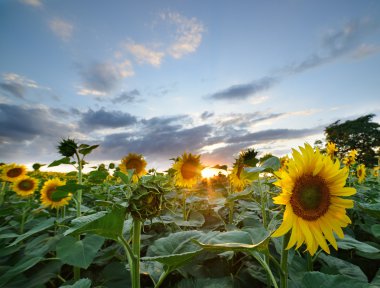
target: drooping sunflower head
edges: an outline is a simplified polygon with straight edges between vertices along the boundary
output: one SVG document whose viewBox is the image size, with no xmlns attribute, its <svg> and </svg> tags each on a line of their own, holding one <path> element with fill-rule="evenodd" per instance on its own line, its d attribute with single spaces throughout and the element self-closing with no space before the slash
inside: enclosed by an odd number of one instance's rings
<svg viewBox="0 0 380 288">
<path fill-rule="evenodd" d="M 132 178 L 132 181 L 135 183 L 139 181 L 137 180 L 148 172 L 145 169 L 147 162 L 146 162 L 141 154 L 130 153 L 122 159 L 120 164 L 119 165 L 120 170 L 125 173 L 128 173 L 128 170 L 134 170 Z"/>
<path fill-rule="evenodd" d="M 237 191 L 242 191 L 251 181 L 247 178 L 245 173 L 244 172 L 244 165 L 238 165 L 235 163 L 231 172 L 228 176 L 228 178 L 232 186 Z"/>
<path fill-rule="evenodd" d="M 174 172 L 174 179 L 175 185 L 180 187 L 189 188 L 193 187 L 198 181 L 201 177 L 201 172 L 203 168 L 200 159 L 200 155 L 195 155 L 184 153 L 182 156 L 177 158 L 175 163 L 173 164 L 172 168 Z"/>
<path fill-rule="evenodd" d="M 279 196 L 274 197 L 274 204 L 285 205 L 285 209 L 283 221 L 279 228 L 271 235 L 274 237 L 279 237 L 291 230 L 291 234 L 287 249 L 296 245 L 297 250 L 304 242 L 310 254 L 314 255 L 319 246 L 328 253 L 330 253 L 326 238 L 334 248 L 337 249 L 337 244 L 333 234 L 334 231 L 340 238 L 344 237 L 341 227 L 346 227 L 351 221 L 346 214 L 346 208 L 352 208 L 354 204 L 352 200 L 341 198 L 343 196 L 349 196 L 355 194 L 356 190 L 350 187 L 344 187 L 348 176 L 348 169 L 345 167 L 341 169 L 339 161 L 333 162 L 330 157 L 321 154 L 318 149 L 315 152 L 309 144 L 305 144 L 305 146 L 300 148 L 300 152 L 293 149 L 293 158 L 289 161 L 288 170 L 282 172 L 277 176 L 282 177 L 274 184 L 281 188 L 282 190 Z"/>
<path fill-rule="evenodd" d="M 57 148 L 59 153 L 63 156 L 68 157 L 69 157 L 73 156 L 78 148 L 78 144 L 72 139 L 68 138 L 66 139 L 62 139 Z"/>
<path fill-rule="evenodd" d="M 12 188 L 14 192 L 16 192 L 19 196 L 26 197 L 32 195 L 38 187 L 38 185 L 39 181 L 37 179 L 26 176 L 24 177 L 19 179 L 14 182 L 13 183 Z"/>
<path fill-rule="evenodd" d="M 326 145 L 326 151 L 328 156 L 333 157 L 335 153 L 335 152 L 339 151 L 338 150 L 335 143 L 331 142 L 328 142 Z"/>
<path fill-rule="evenodd" d="M 0 168 L 2 168 L 1 178 L 5 181 L 14 182 L 22 178 L 26 175 L 27 171 L 26 167 L 23 165 L 19 165 L 12 163 L 13 164 L 4 165 Z"/>
<path fill-rule="evenodd" d="M 364 164 L 361 164 L 357 166 L 356 174 L 358 179 L 358 183 L 362 183 L 365 180 L 366 176 L 366 169 Z"/>
<path fill-rule="evenodd" d="M 57 187 L 65 185 L 65 181 L 61 181 L 61 180 L 57 178 L 53 178 L 55 179 L 48 180 L 45 182 L 42 188 L 40 193 L 41 193 L 40 199 L 43 206 L 57 209 L 68 204 L 71 199 L 71 194 L 68 196 L 59 200 L 54 200 L 52 196 L 56 190 L 58 188 Z"/>
</svg>

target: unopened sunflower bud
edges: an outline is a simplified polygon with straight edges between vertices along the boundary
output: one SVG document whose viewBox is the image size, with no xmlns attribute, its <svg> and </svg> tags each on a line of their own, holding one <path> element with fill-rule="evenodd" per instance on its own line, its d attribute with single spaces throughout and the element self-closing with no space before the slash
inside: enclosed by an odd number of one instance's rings
<svg viewBox="0 0 380 288">
<path fill-rule="evenodd" d="M 114 163 L 110 163 L 108 168 L 110 169 L 114 169 L 115 168 L 115 164 Z"/>
</svg>

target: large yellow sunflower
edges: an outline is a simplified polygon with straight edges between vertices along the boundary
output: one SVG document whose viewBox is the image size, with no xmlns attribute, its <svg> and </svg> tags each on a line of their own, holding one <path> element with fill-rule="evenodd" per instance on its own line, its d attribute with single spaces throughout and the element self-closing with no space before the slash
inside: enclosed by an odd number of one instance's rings
<svg viewBox="0 0 380 288">
<path fill-rule="evenodd" d="M 365 180 L 366 176 L 366 169 L 364 164 L 361 164 L 357 166 L 357 170 L 356 172 L 358 179 L 358 183 L 362 183 Z"/>
<path fill-rule="evenodd" d="M 285 205 L 285 209 L 283 221 L 279 228 L 271 236 L 278 237 L 283 235 L 292 230 L 287 249 L 289 249 L 295 245 L 297 250 L 304 242 L 310 254 L 314 255 L 319 245 L 325 252 L 330 253 L 326 238 L 334 248 L 337 249 L 337 244 L 333 232 L 334 232 L 341 238 L 345 237 L 341 227 L 346 227 L 351 221 L 346 214 L 346 208 L 352 208 L 354 204 L 352 200 L 341 198 L 341 196 L 349 196 L 355 194 L 356 190 L 350 187 L 344 187 L 348 176 L 348 169 L 345 167 L 340 170 L 340 164 L 338 160 L 333 162 L 330 157 L 321 154 L 318 149 L 315 152 L 309 144 L 305 144 L 305 147 L 300 147 L 300 152 L 293 149 L 293 159 L 290 160 L 287 171 L 283 171 L 277 175 L 281 178 L 274 184 L 282 188 L 281 194 L 273 199 L 275 204 Z"/>
<path fill-rule="evenodd" d="M 147 162 L 146 162 L 141 154 L 130 153 L 122 159 L 120 164 L 119 165 L 120 170 L 125 173 L 128 173 L 128 170 L 134 170 L 133 176 L 132 177 L 132 181 L 135 183 L 139 181 L 137 180 L 148 172 L 145 169 Z"/>
<path fill-rule="evenodd" d="M 58 186 L 62 186 L 65 185 L 65 181 L 62 181 L 57 178 L 53 178 L 55 179 L 48 180 L 45 182 L 42 188 L 40 193 L 41 193 L 40 199 L 41 201 L 43 206 L 53 208 L 58 208 L 67 205 L 68 203 L 71 199 L 71 193 L 70 195 L 60 200 L 56 201 L 52 199 L 52 196 Z"/>
<path fill-rule="evenodd" d="M 173 164 L 172 168 L 174 171 L 174 181 L 177 186 L 186 188 L 190 188 L 194 186 L 201 177 L 201 173 L 203 168 L 200 159 L 200 155 L 195 155 L 185 153 Z"/>
<path fill-rule="evenodd" d="M 21 178 L 15 181 L 12 186 L 13 191 L 17 193 L 19 195 L 24 197 L 32 195 L 38 187 L 38 183 L 39 181 L 37 179 L 26 176 L 23 178 Z"/>
<path fill-rule="evenodd" d="M 2 168 L 1 178 L 6 181 L 13 182 L 18 180 L 22 178 L 26 175 L 27 171 L 26 167 L 23 165 L 19 165 L 12 163 L 13 164 L 3 165 Z"/>
</svg>

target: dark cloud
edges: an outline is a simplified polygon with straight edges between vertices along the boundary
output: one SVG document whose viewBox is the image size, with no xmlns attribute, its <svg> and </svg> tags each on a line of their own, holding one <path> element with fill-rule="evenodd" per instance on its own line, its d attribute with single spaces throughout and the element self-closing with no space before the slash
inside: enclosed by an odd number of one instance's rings
<svg viewBox="0 0 380 288">
<path fill-rule="evenodd" d="M 84 85 L 87 89 L 95 90 L 100 92 L 107 93 L 111 91 L 116 87 L 118 83 L 123 77 L 120 70 L 114 65 L 110 63 L 104 62 L 95 62 L 86 67 L 83 68 L 79 71 L 83 79 Z"/>
<path fill-rule="evenodd" d="M 269 89 L 276 84 L 280 80 L 275 77 L 265 77 L 260 79 L 253 81 L 249 83 L 241 84 L 234 85 L 222 90 L 208 96 L 206 97 L 215 100 L 242 100 L 259 93 Z"/>
<path fill-rule="evenodd" d="M 128 103 L 132 103 L 137 101 L 139 96 L 141 96 L 140 92 L 136 89 L 133 90 L 121 93 L 120 96 L 116 97 L 111 100 L 113 102 L 111 103 L 117 104 L 125 102 Z"/>
<path fill-rule="evenodd" d="M 135 124 L 137 121 L 136 117 L 128 113 L 123 112 L 119 111 L 105 111 L 104 108 L 97 111 L 90 109 L 86 112 L 82 114 L 82 117 L 79 123 L 80 126 L 84 126 L 81 128 L 93 130 L 95 129 L 110 128 L 116 128 L 129 126 Z"/>
<path fill-rule="evenodd" d="M 250 127 L 260 122 L 271 119 L 274 119 L 284 115 L 284 113 L 266 113 L 258 111 L 257 112 L 247 113 L 235 113 L 224 115 L 224 117 L 216 123 L 222 129 L 225 127 L 239 127 L 239 129 L 243 128 L 244 127 Z"/>
<path fill-rule="evenodd" d="M 11 83 L 0 83 L 0 89 L 4 91 L 8 94 L 17 98 L 24 99 L 24 96 L 25 90 L 24 86 L 18 83 L 14 83 L 10 82 Z"/>
<path fill-rule="evenodd" d="M 204 120 L 205 120 L 215 115 L 214 114 L 213 112 L 205 111 L 201 114 L 201 119 Z"/>
</svg>

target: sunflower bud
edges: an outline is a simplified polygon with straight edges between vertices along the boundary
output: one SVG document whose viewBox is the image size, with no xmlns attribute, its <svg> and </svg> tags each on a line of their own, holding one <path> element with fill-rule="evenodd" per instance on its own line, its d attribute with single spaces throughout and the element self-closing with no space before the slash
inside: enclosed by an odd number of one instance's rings
<svg viewBox="0 0 380 288">
<path fill-rule="evenodd" d="M 78 147 L 77 143 L 72 139 L 68 138 L 69 139 L 64 139 L 60 142 L 58 147 L 57 147 L 59 152 L 62 156 L 69 157 L 73 156 L 76 152 L 76 150 Z"/>
<path fill-rule="evenodd" d="M 149 182 L 151 183 L 139 183 L 135 190 L 134 189 L 129 199 L 128 209 L 134 219 L 142 221 L 153 218 L 159 216 L 161 211 L 164 197 L 164 190 L 161 186 L 156 183 Z"/>
<path fill-rule="evenodd" d="M 110 163 L 108 168 L 110 169 L 114 169 L 115 168 L 115 164 L 114 163 Z"/>
</svg>

